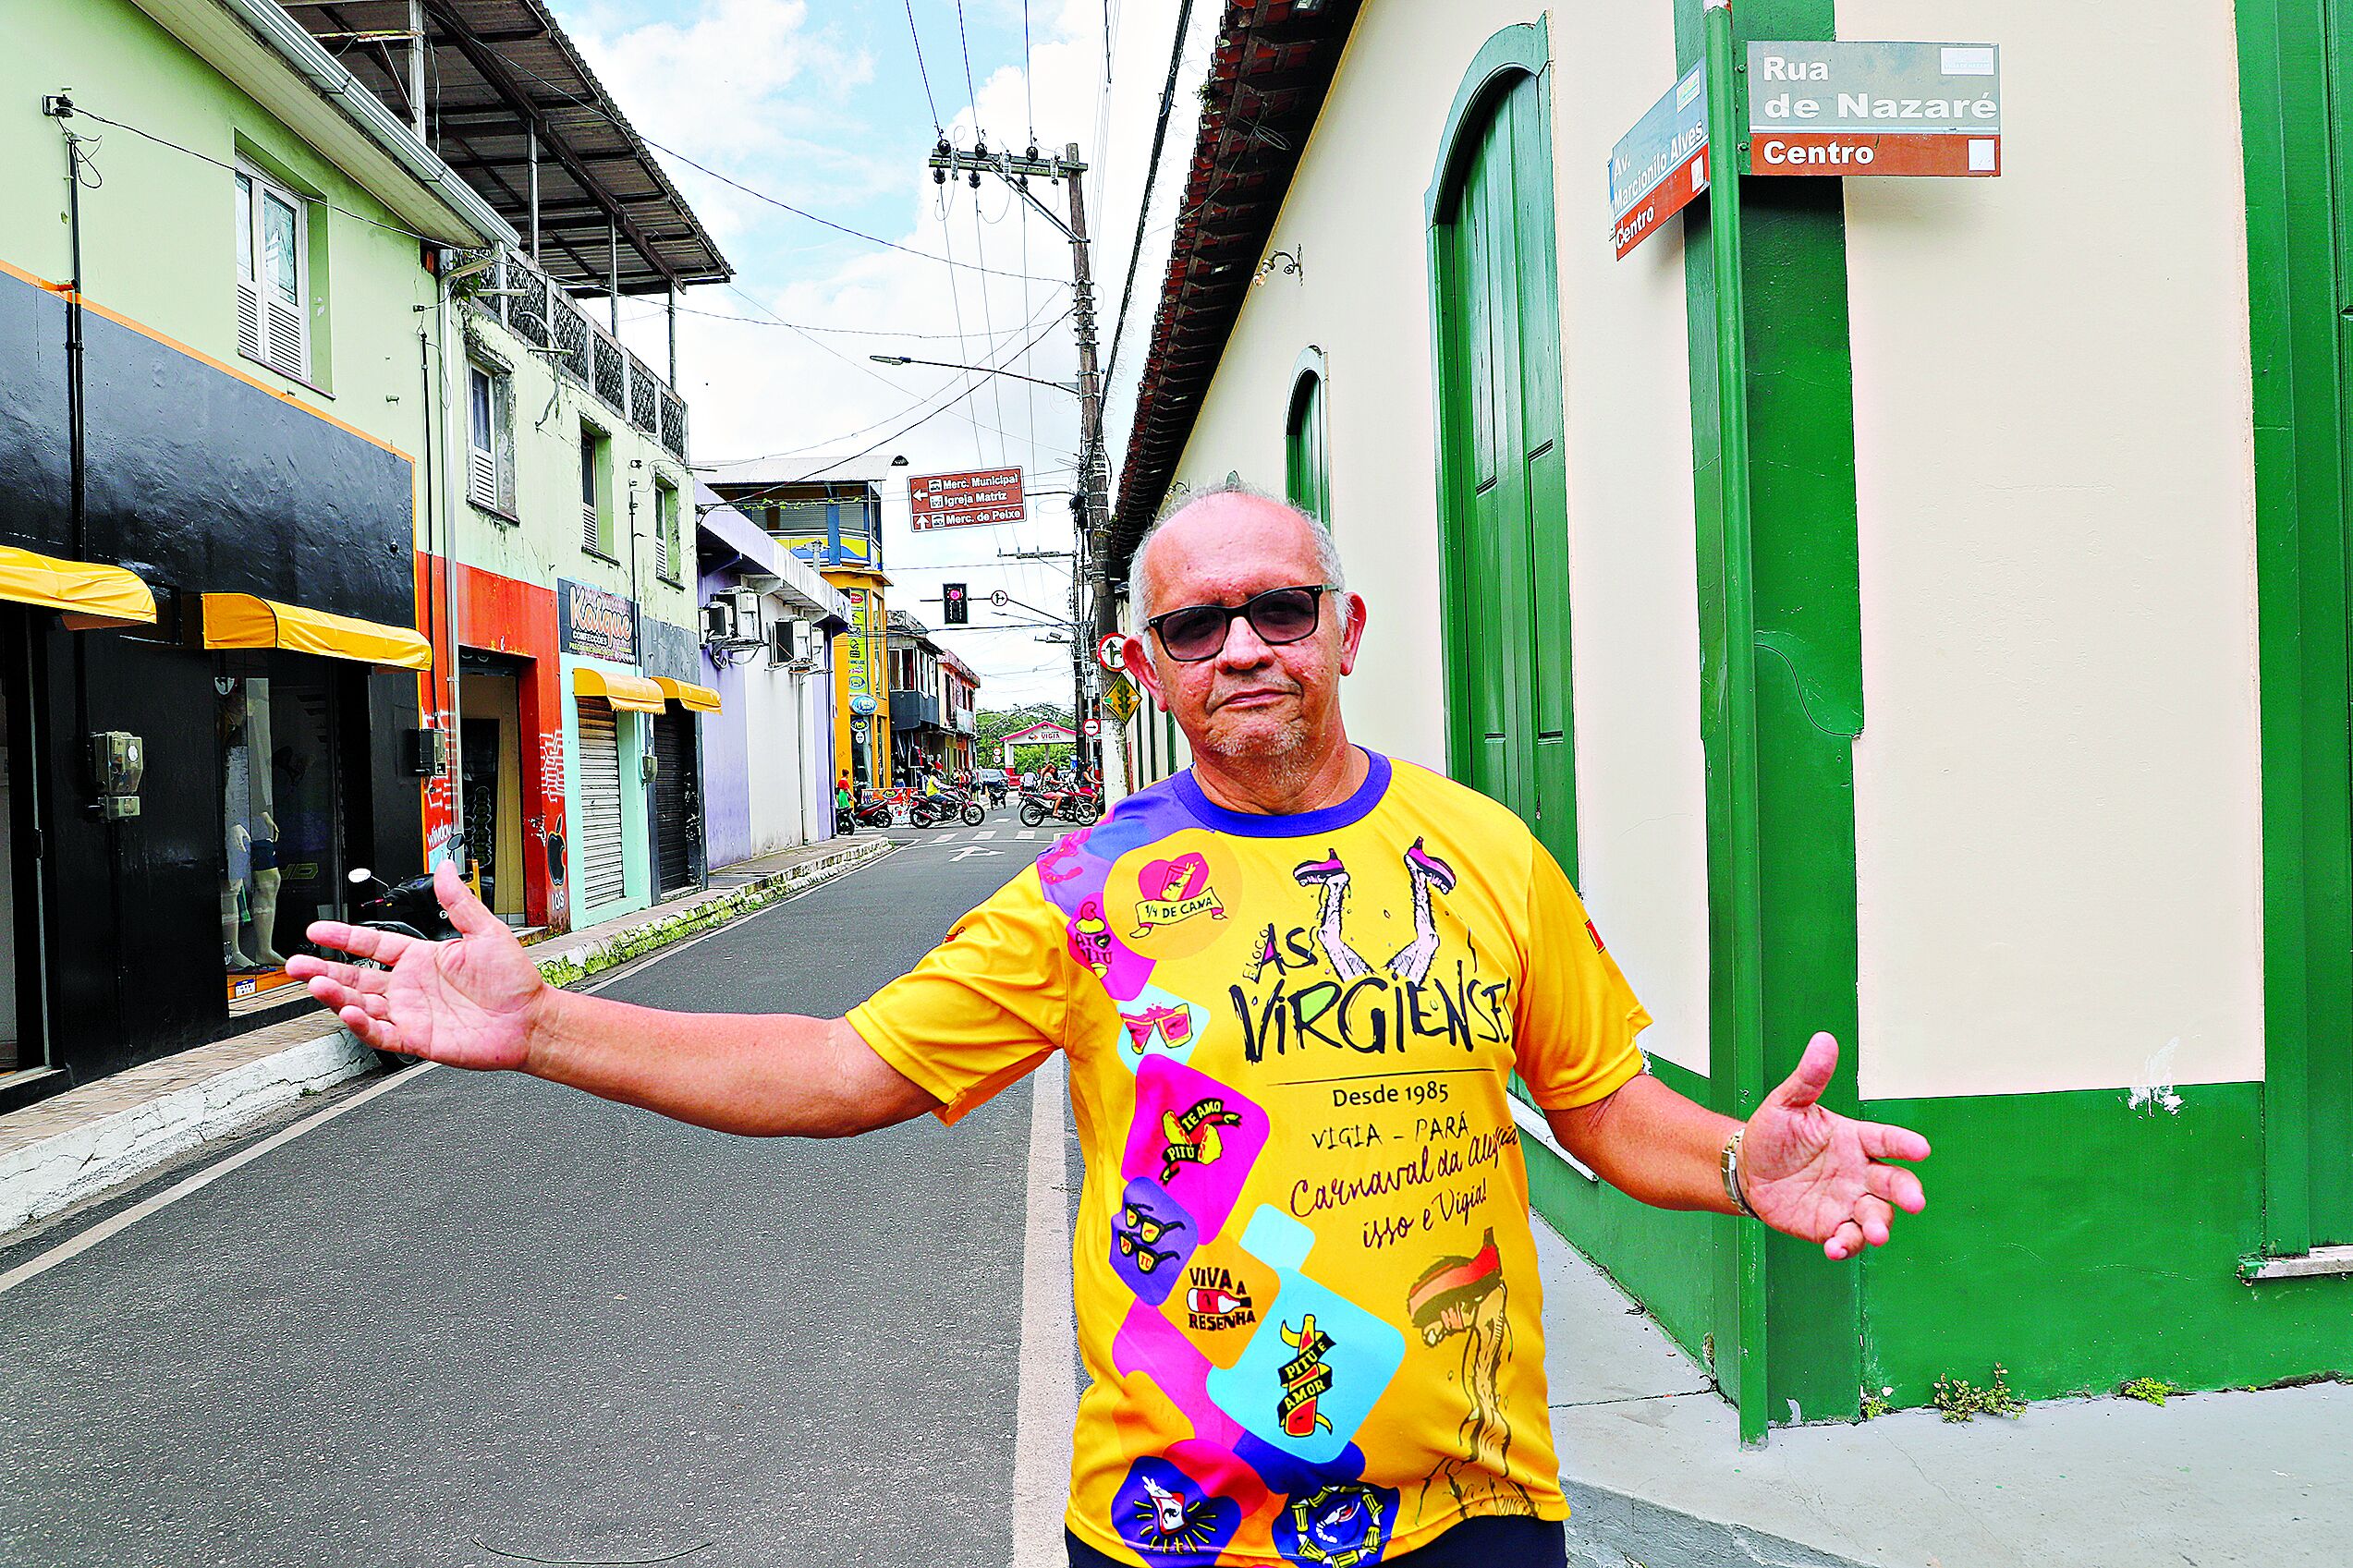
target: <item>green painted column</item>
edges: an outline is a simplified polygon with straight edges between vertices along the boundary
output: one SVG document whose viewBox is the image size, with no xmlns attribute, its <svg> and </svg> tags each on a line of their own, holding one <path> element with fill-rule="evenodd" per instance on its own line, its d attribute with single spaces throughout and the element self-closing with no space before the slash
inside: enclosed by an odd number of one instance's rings
<svg viewBox="0 0 2353 1568">
<path fill-rule="evenodd" d="M 1745 46 L 1750 39 L 1833 39 L 1836 30 L 1829 0 L 1743 0 L 1737 10 L 1676 0 L 1680 68 L 1703 55 L 1732 65 L 1712 80 L 1712 201 L 1686 212 L 1711 925 L 1711 1084 L 1718 1109 L 1744 1117 L 1796 1063 L 1812 1032 L 1828 1029 L 1842 1041 L 1841 1068 L 1824 1102 L 1856 1110 L 1857 948 L 1852 748 L 1862 723 L 1852 381 L 1842 191 L 1835 178 L 1747 178 Z M 1819 1248 L 1726 1219 L 1717 1256 L 1714 1326 L 1716 1377 L 1739 1404 L 1743 1440 L 1761 1441 L 1769 1423 L 1857 1413 L 1863 1319 L 1859 1265 L 1829 1263 Z"/>
</svg>

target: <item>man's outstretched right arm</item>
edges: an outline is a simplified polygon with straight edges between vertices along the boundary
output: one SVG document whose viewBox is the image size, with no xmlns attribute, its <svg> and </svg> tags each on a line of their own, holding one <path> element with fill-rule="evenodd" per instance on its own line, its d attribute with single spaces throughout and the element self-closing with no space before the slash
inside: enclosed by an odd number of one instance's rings
<svg viewBox="0 0 2353 1568">
<path fill-rule="evenodd" d="M 298 955 L 288 968 L 356 1034 L 372 1046 L 471 1070 L 518 1070 L 696 1124 L 746 1136 L 842 1136 L 896 1124 L 937 1108 L 940 1101 L 882 1059 L 847 1021 L 783 1015 L 677 1014 L 569 993 L 548 985 L 514 937 L 446 866 L 437 874 L 436 891 L 460 936 L 451 942 L 429 942 L 371 928 L 320 921 L 310 929 L 313 942 L 389 966 L 378 969 Z"/>
</svg>

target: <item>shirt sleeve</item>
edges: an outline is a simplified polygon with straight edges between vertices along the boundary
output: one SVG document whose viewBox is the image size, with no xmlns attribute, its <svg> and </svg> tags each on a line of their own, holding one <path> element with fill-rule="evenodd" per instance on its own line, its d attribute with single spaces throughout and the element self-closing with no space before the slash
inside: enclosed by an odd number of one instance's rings
<svg viewBox="0 0 2353 1568">
<path fill-rule="evenodd" d="M 877 1055 L 942 1101 L 935 1114 L 951 1124 L 1064 1047 L 1077 965 L 1065 945 L 1066 921 L 1047 902 L 1032 867 L 957 922 L 945 940 L 911 970 L 849 1012 L 847 1019 Z"/>
<path fill-rule="evenodd" d="M 1518 1069 L 1539 1108 L 1565 1111 L 1603 1099 L 1644 1070 L 1645 1062 L 1634 1038 L 1652 1022 L 1593 926 L 1576 891 L 1546 847 L 1530 838 L 1531 857 L 1523 942 L 1524 976 L 1515 1014 Z"/>
</svg>

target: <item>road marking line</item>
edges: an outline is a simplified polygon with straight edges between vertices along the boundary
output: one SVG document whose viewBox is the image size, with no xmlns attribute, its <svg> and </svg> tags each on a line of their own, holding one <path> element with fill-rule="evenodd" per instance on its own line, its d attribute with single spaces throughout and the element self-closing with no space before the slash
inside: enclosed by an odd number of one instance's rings
<svg viewBox="0 0 2353 1568">
<path fill-rule="evenodd" d="M 976 831 L 972 835 L 975 840 L 987 840 L 994 839 L 996 835 L 997 830 L 991 828 Z"/>
<path fill-rule="evenodd" d="M 1017 838 L 1022 840 L 1035 840 L 1039 834 L 1033 830 L 1024 829 L 1018 832 Z"/>
<path fill-rule="evenodd" d="M 284 1129 L 265 1139 L 83 1231 L 59 1246 L 0 1275 L 1 1295 L 90 1248 L 143 1219 L 272 1151 L 314 1127 L 359 1107 L 437 1064 L 424 1062 L 388 1076 L 372 1087 Z"/>
<path fill-rule="evenodd" d="M 1012 1510 L 1013 1547 L 1010 1568 L 1061 1568 L 1067 1562 L 1063 1522 L 1069 1492 L 1077 1399 L 1074 1366 L 1073 1277 L 1065 1193 L 1065 1064 L 1059 1053 L 1051 1055 L 1031 1076 L 1033 1094 L 1024 1227 L 1024 1270 Z"/>
<path fill-rule="evenodd" d="M 299 1122 L 74 1235 L 58 1246 L 0 1275 L 0 1295 L 64 1262 L 311 1130 L 408 1082 L 439 1064 L 421 1062 L 391 1074 L 353 1096 Z M 593 984 L 579 988 L 582 994 L 593 994 L 657 962 L 677 954 L 740 923 L 732 919 L 680 942 L 674 943 L 599 976 Z M 798 899 L 814 889 L 807 887 L 740 918 L 751 918 Z M 845 879 L 889 857 L 886 853 L 816 885 Z"/>
</svg>

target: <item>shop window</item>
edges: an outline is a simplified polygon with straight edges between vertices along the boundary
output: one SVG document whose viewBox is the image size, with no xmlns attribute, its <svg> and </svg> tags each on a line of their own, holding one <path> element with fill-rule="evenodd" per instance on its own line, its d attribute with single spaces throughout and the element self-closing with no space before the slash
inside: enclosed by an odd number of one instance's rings
<svg viewBox="0 0 2353 1568">
<path fill-rule="evenodd" d="M 335 700 L 331 672 L 299 655 L 238 655 L 225 660 L 215 679 L 217 728 L 224 789 L 225 857 L 219 904 L 225 962 L 232 1002 L 284 985 L 285 956 L 302 950 L 310 923 L 342 913 L 340 801 L 335 776 Z"/>
<path fill-rule="evenodd" d="M 296 380 L 310 379 L 310 251 L 308 206 L 300 197 L 251 171 L 239 168 L 234 175 L 238 225 L 237 341 L 241 355 Z"/>
<path fill-rule="evenodd" d="M 468 367 L 468 401 L 469 440 L 467 488 L 469 501 L 479 507 L 511 516 L 515 511 L 509 426 L 511 384 L 508 376 L 470 362 Z"/>
</svg>

